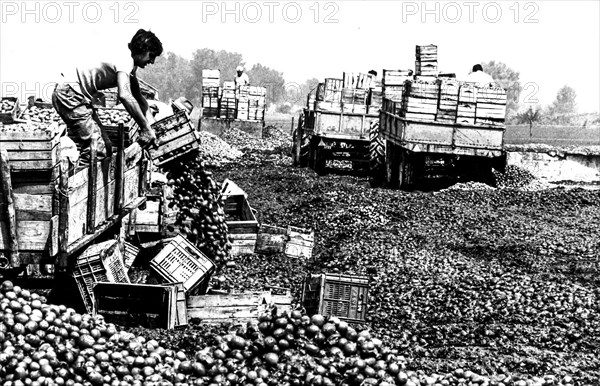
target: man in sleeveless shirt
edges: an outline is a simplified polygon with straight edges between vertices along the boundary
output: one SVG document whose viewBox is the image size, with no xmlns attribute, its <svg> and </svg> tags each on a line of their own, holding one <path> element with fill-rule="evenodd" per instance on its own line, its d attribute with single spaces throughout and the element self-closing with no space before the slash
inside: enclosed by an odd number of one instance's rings
<svg viewBox="0 0 600 386">
<path fill-rule="evenodd" d="M 98 92 L 111 88 L 117 87 L 120 101 L 139 127 L 140 133 L 138 141 L 143 146 L 156 145 L 156 136 L 151 126 L 151 114 L 146 100 L 141 94 L 138 80 L 136 75 L 138 68 L 144 68 L 149 64 L 153 64 L 156 57 L 161 55 L 163 50 L 161 42 L 154 33 L 139 29 L 128 45 L 129 51 L 124 49 L 117 52 L 114 61 L 108 62 L 92 62 L 86 65 L 78 66 L 74 71 L 63 73 L 61 81 L 57 85 L 53 93 L 52 100 L 53 105 L 63 120 L 67 124 L 69 137 L 75 142 L 80 150 L 80 158 L 83 165 L 89 163 L 92 138 L 96 138 L 96 150 L 98 158 L 110 157 L 112 153 L 112 145 L 101 124 L 92 103 L 93 98 Z"/>
</svg>

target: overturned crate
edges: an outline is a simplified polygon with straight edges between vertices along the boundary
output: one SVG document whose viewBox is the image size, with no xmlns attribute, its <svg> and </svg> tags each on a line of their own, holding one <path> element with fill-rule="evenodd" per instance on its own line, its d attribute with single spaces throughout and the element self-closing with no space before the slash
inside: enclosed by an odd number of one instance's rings
<svg viewBox="0 0 600 386">
<path fill-rule="evenodd" d="M 181 283 L 166 284 L 160 285 L 108 283 L 97 283 L 93 286 L 94 298 L 94 312 L 104 317 L 107 322 L 116 323 L 123 325 L 137 325 L 148 328 L 159 328 L 172 329 L 176 327 L 187 325 L 187 316 L 185 291 Z"/>
<path fill-rule="evenodd" d="M 312 257 L 312 253 L 314 246 L 314 231 L 307 229 L 288 226 L 286 234 L 287 240 L 284 251 L 284 254 L 289 257 L 310 259 Z"/>
<path fill-rule="evenodd" d="M 99 282 L 126 283 L 130 282 L 124 265 L 122 255 L 117 240 L 112 240 L 93 245 L 87 248 L 78 258 L 73 269 L 72 274 L 82 299 L 85 308 L 88 313 L 92 312 L 94 308 L 94 297 L 93 288 L 95 284 Z"/>
<path fill-rule="evenodd" d="M 343 320 L 358 323 L 365 322 L 368 305 L 368 296 L 369 282 L 368 277 L 338 274 L 327 274 L 307 275 L 304 285 L 302 297 L 302 303 L 309 315 L 316 314 L 321 314 L 327 316 L 335 316 Z"/>
<path fill-rule="evenodd" d="M 213 262 L 184 237 L 178 234 L 150 262 L 150 266 L 153 271 L 157 273 L 160 278 L 169 283 L 183 283 L 186 294 L 205 293 L 208 287 L 210 276 L 216 268 Z"/>
</svg>

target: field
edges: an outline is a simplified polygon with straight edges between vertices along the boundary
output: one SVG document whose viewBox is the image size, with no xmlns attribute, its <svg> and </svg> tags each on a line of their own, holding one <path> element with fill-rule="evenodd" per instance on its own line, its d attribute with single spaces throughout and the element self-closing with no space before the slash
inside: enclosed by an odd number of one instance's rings
<svg viewBox="0 0 600 386">
<path fill-rule="evenodd" d="M 584 128 L 577 126 L 539 126 L 535 125 L 532 129 L 532 135 L 529 134 L 529 126 L 519 126 L 507 126 L 505 134 L 505 144 L 512 144 L 539 143 L 558 146 L 571 145 L 589 146 L 587 145 L 600 145 L 600 126 Z"/>
</svg>

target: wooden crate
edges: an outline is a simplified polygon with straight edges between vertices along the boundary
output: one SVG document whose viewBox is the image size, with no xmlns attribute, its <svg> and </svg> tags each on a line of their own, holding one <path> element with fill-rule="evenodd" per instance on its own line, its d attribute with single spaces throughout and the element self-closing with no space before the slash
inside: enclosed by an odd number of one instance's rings
<svg viewBox="0 0 600 386">
<path fill-rule="evenodd" d="M 59 155 L 60 138 L 65 131 L 66 127 L 57 123 L 47 124 L 16 123 L 0 126 L 0 149 L 7 150 L 11 171 L 25 171 L 50 170 L 58 165 Z"/>
<path fill-rule="evenodd" d="M 288 236 L 287 235 L 288 229 L 286 228 L 261 224 L 259 230 L 255 248 L 255 253 L 266 254 L 283 253 L 286 245 Z"/>
<path fill-rule="evenodd" d="M 149 153 L 155 165 L 159 166 L 163 165 L 180 157 L 185 154 L 195 151 L 199 148 L 200 142 L 199 136 L 190 120 L 186 111 L 179 111 L 172 115 L 156 122 L 151 126 L 155 131 L 158 142 L 158 149 L 150 149 Z M 135 129 L 131 135 L 133 141 L 137 141 L 139 134 L 139 129 Z"/>
<path fill-rule="evenodd" d="M 365 322 L 368 305 L 368 296 L 369 282 L 368 277 L 337 274 L 326 274 L 317 275 L 308 275 L 304 283 L 304 287 L 302 297 L 302 302 L 308 314 L 321 314 L 327 316 L 335 316 L 343 320 L 354 322 Z"/>
<path fill-rule="evenodd" d="M 18 98 L 14 97 L 3 97 L 0 101 L 0 122 L 5 124 L 9 123 L 13 123 L 18 117 L 20 113 L 20 109 L 19 102 Z"/>
<path fill-rule="evenodd" d="M 127 146 L 133 144 L 132 135 L 137 129 L 136 123 L 125 109 L 115 108 L 109 108 L 97 107 L 96 110 L 102 127 L 106 132 L 114 147 L 119 139 L 119 123 L 123 123 L 124 137 L 124 145 Z"/>
<path fill-rule="evenodd" d="M 244 195 L 229 195 L 224 201 L 224 210 L 230 238 L 233 245 L 231 253 L 235 256 L 254 253 L 255 248 L 258 235 L 258 222 L 253 211 Z"/>
<path fill-rule="evenodd" d="M 78 258 L 72 271 L 72 275 L 79 290 L 82 300 L 87 312 L 93 312 L 94 306 L 94 297 L 93 288 L 95 283 L 102 282 L 112 282 L 129 283 L 129 279 L 124 265 L 120 248 L 117 240 L 110 240 L 105 242 L 93 245 L 87 248 Z"/>
<path fill-rule="evenodd" d="M 288 226 L 286 232 L 287 240 L 284 251 L 284 254 L 289 257 L 298 258 L 305 258 L 310 259 L 312 256 L 312 251 L 314 247 L 314 230 L 299 228 L 291 226 Z"/>
<path fill-rule="evenodd" d="M 57 123 L 64 124 L 64 123 L 59 115 L 53 107 L 51 103 L 40 102 L 36 102 L 33 106 L 30 106 L 23 110 L 18 118 L 21 120 L 29 121 L 33 123 L 44 124 L 48 124 Z"/>
<path fill-rule="evenodd" d="M 210 276 L 214 271 L 216 267 L 212 261 L 200 251 L 183 236 L 177 234 L 170 243 L 165 246 L 158 255 L 153 258 L 150 263 L 150 267 L 165 281 L 171 283 L 183 283 L 186 293 L 205 293 L 207 289 Z"/>
<path fill-rule="evenodd" d="M 187 325 L 187 315 L 185 293 L 182 283 L 159 285 L 137 284 L 105 283 L 97 283 L 93 286 L 94 300 L 94 313 L 102 315 L 107 322 L 123 325 L 141 326 L 148 328 L 161 328 L 170 329 Z"/>
<path fill-rule="evenodd" d="M 135 219 L 135 231 L 138 233 L 161 233 L 162 229 L 162 201 L 160 196 L 147 196 L 146 206 L 144 210 L 138 208 L 133 215 Z"/>
<path fill-rule="evenodd" d="M 198 319 L 204 323 L 216 324 L 221 323 L 245 323 L 249 321 L 258 319 L 259 315 L 266 312 L 272 303 L 270 291 L 261 291 L 257 292 L 249 292 L 233 294 L 209 294 L 202 296 L 189 296 L 187 302 L 188 318 L 193 319 Z"/>
</svg>

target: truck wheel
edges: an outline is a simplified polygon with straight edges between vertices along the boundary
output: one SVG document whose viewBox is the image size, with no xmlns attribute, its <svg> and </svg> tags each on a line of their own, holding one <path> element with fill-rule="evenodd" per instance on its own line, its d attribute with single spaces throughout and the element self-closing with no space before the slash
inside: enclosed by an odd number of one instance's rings
<svg viewBox="0 0 600 386">
<path fill-rule="evenodd" d="M 385 177 L 385 166 L 386 160 L 385 143 L 379 132 L 379 120 L 375 120 L 371 122 L 369 133 L 369 169 L 370 183 L 373 188 L 381 185 Z"/>
</svg>

